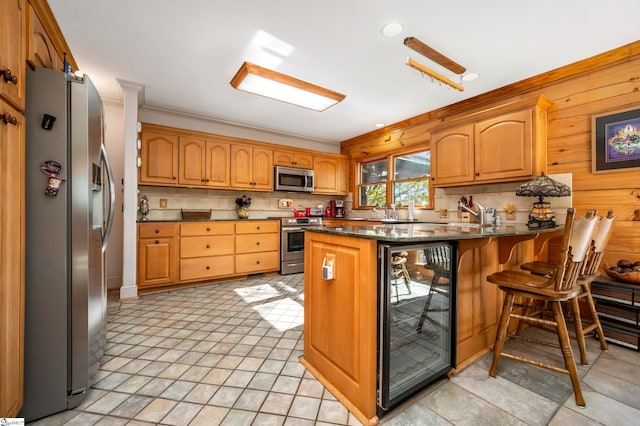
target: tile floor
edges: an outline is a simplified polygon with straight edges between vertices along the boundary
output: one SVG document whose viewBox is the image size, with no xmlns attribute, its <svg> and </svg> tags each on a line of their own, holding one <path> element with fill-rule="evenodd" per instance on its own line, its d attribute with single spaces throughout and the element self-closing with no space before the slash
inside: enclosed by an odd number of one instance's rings
<svg viewBox="0 0 640 426">
<path fill-rule="evenodd" d="M 107 348 L 97 381 L 80 407 L 33 422 L 38 425 L 297 425 L 355 425 L 360 424 L 298 361 L 303 349 L 303 274 L 257 278 L 149 295 L 132 302 L 109 302 Z M 489 353 L 451 379 L 443 379 L 407 401 L 381 420 L 385 425 L 582 425 L 591 424 L 624 425 L 640 424 L 640 352 L 612 345 L 603 353 L 594 339 L 588 339 L 590 366 L 579 366 L 587 408 L 577 408 L 567 376 L 503 359 L 496 380 L 488 377 Z M 544 348 L 539 353 L 546 357 L 556 357 Z M 518 352 L 518 342 L 508 342 Z"/>
</svg>

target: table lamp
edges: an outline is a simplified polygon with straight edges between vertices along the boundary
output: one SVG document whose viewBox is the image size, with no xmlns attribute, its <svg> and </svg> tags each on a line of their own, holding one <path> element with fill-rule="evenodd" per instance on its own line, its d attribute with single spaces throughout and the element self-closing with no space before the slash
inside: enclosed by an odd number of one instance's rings
<svg viewBox="0 0 640 426">
<path fill-rule="evenodd" d="M 543 197 L 562 197 L 571 195 L 571 189 L 566 185 L 556 181 L 547 176 L 542 171 L 541 175 L 526 183 L 518 187 L 516 191 L 516 196 L 535 196 L 539 198 L 538 201 L 533 203 L 533 208 L 529 215 L 529 220 L 527 224 L 530 229 L 551 228 L 557 226 L 553 212 L 550 207 L 550 203 L 543 201 Z"/>
</svg>

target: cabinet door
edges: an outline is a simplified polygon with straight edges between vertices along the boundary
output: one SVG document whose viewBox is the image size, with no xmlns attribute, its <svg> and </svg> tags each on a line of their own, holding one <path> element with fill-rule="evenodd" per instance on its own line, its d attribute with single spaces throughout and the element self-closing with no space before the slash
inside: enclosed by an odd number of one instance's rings
<svg viewBox="0 0 640 426">
<path fill-rule="evenodd" d="M 340 169 L 338 159 L 332 157 L 314 156 L 314 176 L 315 184 L 314 193 L 321 194 L 331 194 L 329 195 L 337 194 L 341 185 L 339 182 L 339 171 Z"/>
<path fill-rule="evenodd" d="M 174 135 L 142 131 L 141 165 L 139 179 L 140 183 L 172 185 L 177 185 L 178 169 L 178 137 Z"/>
<path fill-rule="evenodd" d="M 282 166 L 309 169 L 313 168 L 313 156 L 309 154 L 296 153 L 291 151 L 274 151 L 274 166 Z"/>
<path fill-rule="evenodd" d="M 432 168 L 436 186 L 469 183 L 473 182 L 474 178 L 474 160 L 473 125 L 467 125 L 456 128 L 449 129 L 431 134 L 431 146 Z"/>
<path fill-rule="evenodd" d="M 252 151 L 252 173 L 253 189 L 260 190 L 273 191 L 274 168 L 273 167 L 273 151 L 269 149 L 254 147 Z"/>
<path fill-rule="evenodd" d="M 0 70 L 3 74 L 0 78 L 0 95 L 21 111 L 25 108 L 25 68 L 24 64 L 25 58 L 26 12 L 25 0 L 1 0 L 0 5 Z"/>
<path fill-rule="evenodd" d="M 175 238 L 159 238 L 157 239 L 140 239 L 138 243 L 138 285 L 142 287 L 146 286 L 172 283 L 176 281 L 177 277 L 177 263 Z"/>
<path fill-rule="evenodd" d="M 528 177 L 533 175 L 532 140 L 532 110 L 519 111 L 477 123 L 475 127 L 474 137 L 475 147 L 475 181 L 481 181 L 520 177 Z"/>
<path fill-rule="evenodd" d="M 29 4 L 27 13 L 28 13 L 27 21 L 28 25 L 27 36 L 27 62 L 32 66 L 43 67 L 58 70 L 63 70 L 63 61 L 60 55 L 33 8 Z"/>
<path fill-rule="evenodd" d="M 0 418 L 16 418 L 23 401 L 23 379 L 24 323 L 24 188 L 25 139 L 24 118 L 20 113 L 0 99 L 0 114 L 11 114 L 7 123 L 0 119 L 0 215 L 1 219 L 0 224 L 0 361 Z M 12 125 L 13 118 L 17 119 Z"/>
<path fill-rule="evenodd" d="M 205 140 L 186 137 L 179 137 L 179 173 L 178 184 L 185 185 L 201 186 L 206 184 L 205 167 L 205 148 L 206 144 Z"/>
<path fill-rule="evenodd" d="M 252 148 L 249 146 L 239 145 L 231 145 L 231 187 L 236 188 L 243 188 L 252 189 Z"/>
<path fill-rule="evenodd" d="M 206 185 L 210 187 L 221 188 L 228 188 L 230 185 L 230 144 L 207 140 L 206 145 Z"/>
</svg>

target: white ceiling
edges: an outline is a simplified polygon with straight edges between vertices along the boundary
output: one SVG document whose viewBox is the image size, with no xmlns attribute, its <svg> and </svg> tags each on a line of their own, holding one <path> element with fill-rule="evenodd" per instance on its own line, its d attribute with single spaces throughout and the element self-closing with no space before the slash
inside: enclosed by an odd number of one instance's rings
<svg viewBox="0 0 640 426">
<path fill-rule="evenodd" d="M 219 120 L 332 142 L 338 142 L 373 130 L 376 123 L 391 124 L 606 51 L 640 39 L 640 0 L 547 0 L 527 1 L 505 0 L 460 0 L 451 2 L 427 0 L 231 0 L 48 0 L 80 68 L 92 78 L 103 98 L 120 98 L 120 90 L 116 78 L 145 85 L 145 104 L 207 116 Z M 343 102 L 323 112 L 317 112 L 235 90 L 228 83 L 245 60 L 347 95 Z M 436 83 L 404 64 L 408 56 L 458 83 L 460 77 L 405 47 L 402 40 L 412 35 L 480 76 L 475 82 L 463 83 L 465 90 L 461 92 Z M 404 33 L 391 38 L 381 36 L 381 27 L 392 20 L 404 24 Z"/>
</svg>

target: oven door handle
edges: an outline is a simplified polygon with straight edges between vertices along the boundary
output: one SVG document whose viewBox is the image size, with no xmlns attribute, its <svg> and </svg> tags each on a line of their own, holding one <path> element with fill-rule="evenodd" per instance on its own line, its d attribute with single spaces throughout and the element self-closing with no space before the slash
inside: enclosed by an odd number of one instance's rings
<svg viewBox="0 0 640 426">
<path fill-rule="evenodd" d="M 302 227 L 285 227 L 287 228 L 282 228 L 282 231 L 285 232 L 295 231 L 299 231 L 303 230 Z"/>
</svg>

